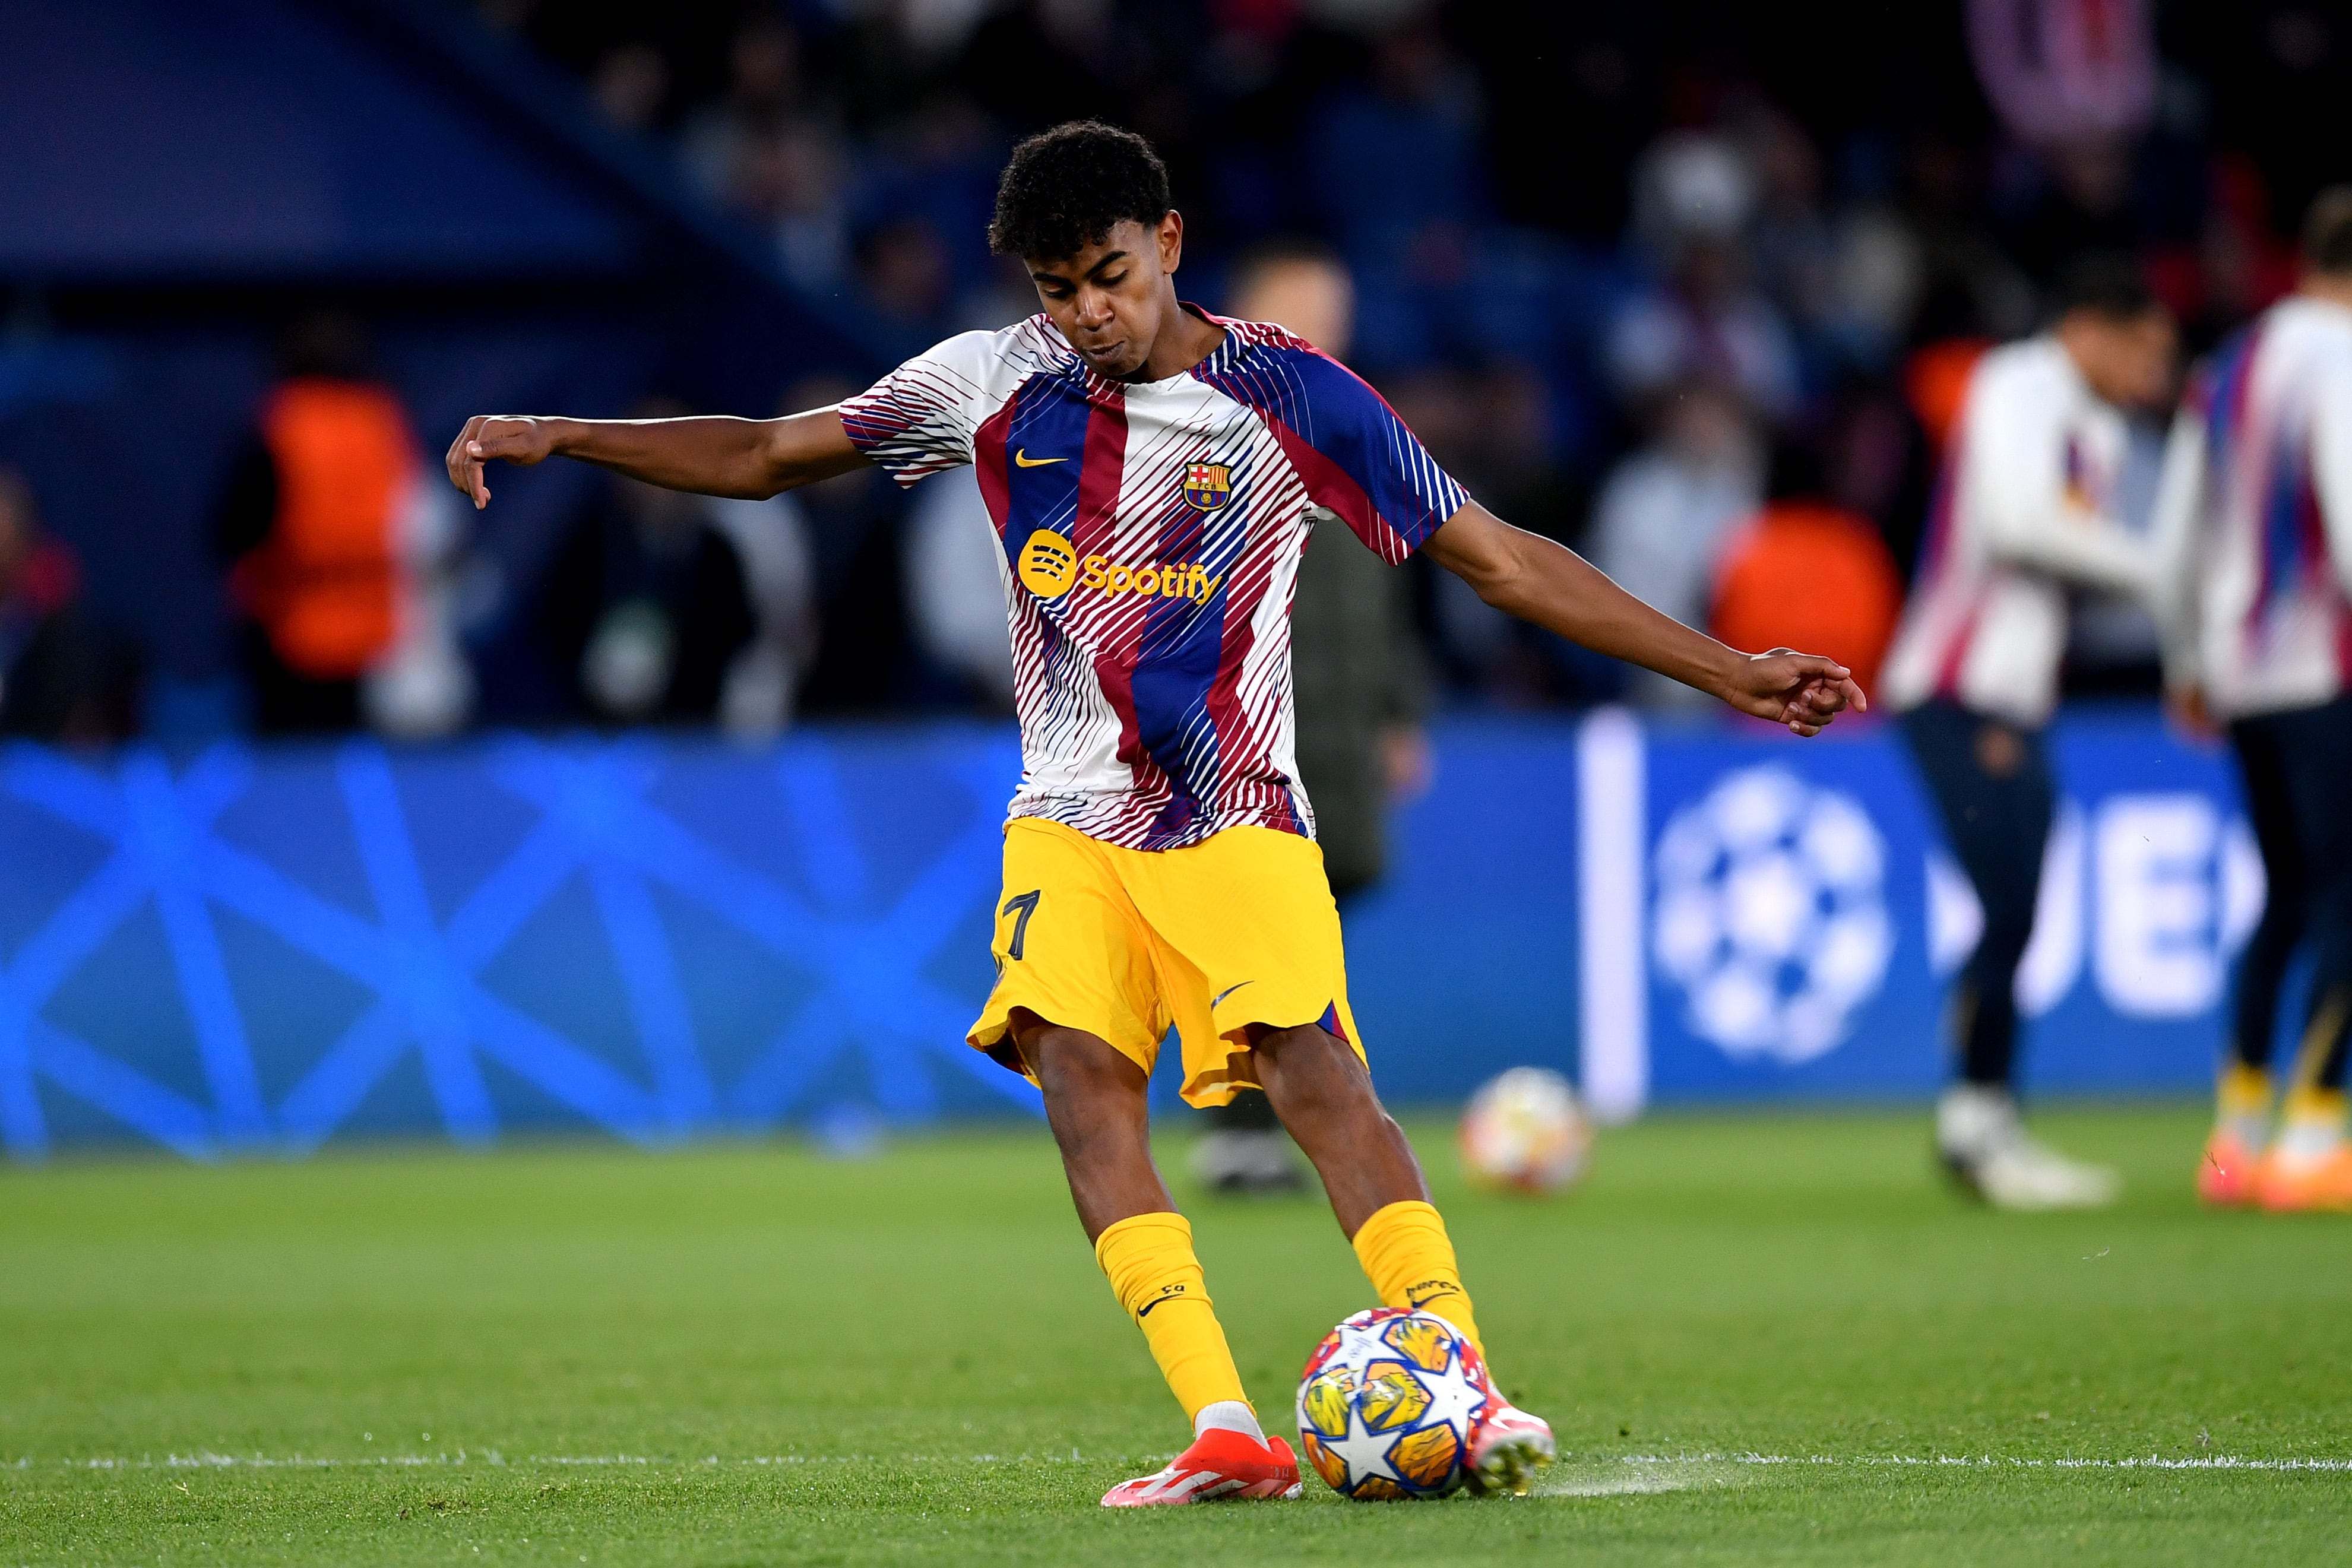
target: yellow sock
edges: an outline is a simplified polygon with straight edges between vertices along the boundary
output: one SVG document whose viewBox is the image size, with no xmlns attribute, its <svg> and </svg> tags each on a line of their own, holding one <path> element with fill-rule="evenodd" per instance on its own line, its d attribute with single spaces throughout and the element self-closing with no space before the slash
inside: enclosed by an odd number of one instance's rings
<svg viewBox="0 0 2352 1568">
<path fill-rule="evenodd" d="M 2326 1090 L 2313 1086 L 2301 1086 L 2291 1092 L 2287 1098 L 2282 1120 L 2288 1126 L 2342 1129 L 2347 1123 L 2347 1104 L 2346 1092 L 2341 1090 Z"/>
<path fill-rule="evenodd" d="M 2268 1071 L 2232 1061 L 2223 1071 L 2219 1082 L 2217 1097 L 2219 1117 L 2224 1120 L 2243 1116 L 2266 1116 L 2272 1108 L 2273 1086 Z"/>
<path fill-rule="evenodd" d="M 1225 1401 L 1248 1401 L 1205 1287 L 1203 1272 L 1195 1256 L 1189 1222 L 1178 1213 L 1158 1212 L 1131 1217 L 1105 1228 L 1095 1244 L 1097 1259 L 1121 1304 L 1135 1320 L 1171 1388 L 1190 1420 L 1209 1405 Z"/>
<path fill-rule="evenodd" d="M 1469 1296 L 1461 1281 L 1455 1255 L 1441 1215 L 1431 1204 L 1415 1200 L 1389 1204 L 1367 1218 L 1352 1239 L 1352 1245 L 1383 1304 L 1429 1310 L 1454 1324 L 1485 1355 Z"/>
</svg>

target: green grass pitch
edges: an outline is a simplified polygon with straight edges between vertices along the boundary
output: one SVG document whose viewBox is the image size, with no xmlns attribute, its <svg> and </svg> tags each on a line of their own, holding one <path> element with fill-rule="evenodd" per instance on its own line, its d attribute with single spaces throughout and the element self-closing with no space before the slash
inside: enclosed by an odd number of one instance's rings
<svg viewBox="0 0 2352 1568">
<path fill-rule="evenodd" d="M 1417 1122 L 1504 1384 L 1556 1423 L 1566 1457 L 1533 1498 L 1347 1505 L 1309 1479 L 1306 1501 L 1107 1513 L 1098 1493 L 1177 1447 L 1181 1420 L 1078 1235 L 1043 1129 L 939 1135 L 848 1163 L 783 1146 L 700 1148 L 653 1155 L 575 1145 L 475 1155 L 391 1151 L 221 1168 L 75 1162 L 0 1176 L 0 1563 L 2317 1563 L 2352 1555 L 2352 1221 L 2198 1213 L 2187 1190 L 2202 1118 L 2186 1107 L 2053 1113 L 2045 1124 L 2067 1147 L 2124 1166 L 2131 1193 L 2110 1215 L 2054 1218 L 1996 1217 L 1957 1201 L 1928 1173 L 1923 1115 L 1667 1116 L 1603 1137 L 1590 1183 L 1560 1201 L 1520 1202 L 1461 1190 L 1441 1122 Z M 1369 1295 L 1320 1201 L 1223 1206 L 1185 1191 L 1213 1294 L 1261 1412 L 1286 1426 L 1297 1371 L 1319 1334 Z"/>
</svg>

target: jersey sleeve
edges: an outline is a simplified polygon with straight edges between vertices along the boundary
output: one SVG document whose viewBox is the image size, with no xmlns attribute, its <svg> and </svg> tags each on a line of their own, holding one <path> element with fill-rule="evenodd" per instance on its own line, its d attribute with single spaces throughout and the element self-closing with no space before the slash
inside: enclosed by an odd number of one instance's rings
<svg viewBox="0 0 2352 1568">
<path fill-rule="evenodd" d="M 2069 495 L 2063 402 L 2061 394 L 2044 384 L 1994 384 L 1979 377 L 1966 406 L 1962 482 L 1969 488 L 1970 507 L 1981 543 L 1992 559 L 2091 587 L 2149 599 L 2157 565 L 2154 550 L 2111 517 Z"/>
<path fill-rule="evenodd" d="M 1255 410 L 1267 423 L 1307 489 L 1310 502 L 1339 517 L 1373 551 L 1391 565 L 1400 564 L 1469 500 L 1466 492 L 1439 464 L 1376 391 L 1338 362 L 1294 340 L 1263 346 L 1216 384 Z"/>
<path fill-rule="evenodd" d="M 952 338 L 898 366 L 866 392 L 844 402 L 837 412 L 854 446 L 906 486 L 932 474 L 974 461 L 974 434 L 987 412 L 987 368 L 992 356 L 992 334 L 976 330 Z"/>
</svg>

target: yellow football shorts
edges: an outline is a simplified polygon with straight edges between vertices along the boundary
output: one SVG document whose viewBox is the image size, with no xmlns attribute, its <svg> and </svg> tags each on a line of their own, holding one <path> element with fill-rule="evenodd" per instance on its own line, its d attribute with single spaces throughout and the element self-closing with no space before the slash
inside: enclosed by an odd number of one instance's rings
<svg viewBox="0 0 2352 1568">
<path fill-rule="evenodd" d="M 1004 876 L 992 943 L 999 979 L 967 1040 L 1002 1063 L 1036 1080 L 1009 1033 L 1012 1014 L 1025 1009 L 1045 1022 L 1091 1031 L 1150 1072 L 1171 1026 L 1182 1041 L 1182 1098 L 1198 1107 L 1225 1103 L 1238 1089 L 1255 1087 L 1248 1030 L 1318 1023 L 1363 1054 L 1347 997 L 1340 925 L 1318 844 L 1299 835 L 1255 826 L 1232 827 L 1196 845 L 1145 852 L 1108 844 L 1046 819 L 1016 818 L 1004 831 Z"/>
</svg>

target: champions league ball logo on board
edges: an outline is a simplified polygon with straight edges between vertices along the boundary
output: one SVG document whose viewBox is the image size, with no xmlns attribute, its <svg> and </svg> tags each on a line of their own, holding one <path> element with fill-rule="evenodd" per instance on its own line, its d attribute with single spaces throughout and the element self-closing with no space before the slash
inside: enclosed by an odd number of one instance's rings
<svg viewBox="0 0 2352 1568">
<path fill-rule="evenodd" d="M 1843 1042 L 1854 1010 L 1883 985 L 1895 941 L 1884 895 L 1885 844 L 1860 803 L 1839 790 L 1811 787 L 1782 768 L 1766 766 L 1734 772 L 1669 821 L 1655 848 L 1653 946 L 1658 964 L 1684 990 L 1688 1027 L 1737 1060 L 1767 1060 L 1791 1066 L 1822 1056 Z"/>
</svg>

